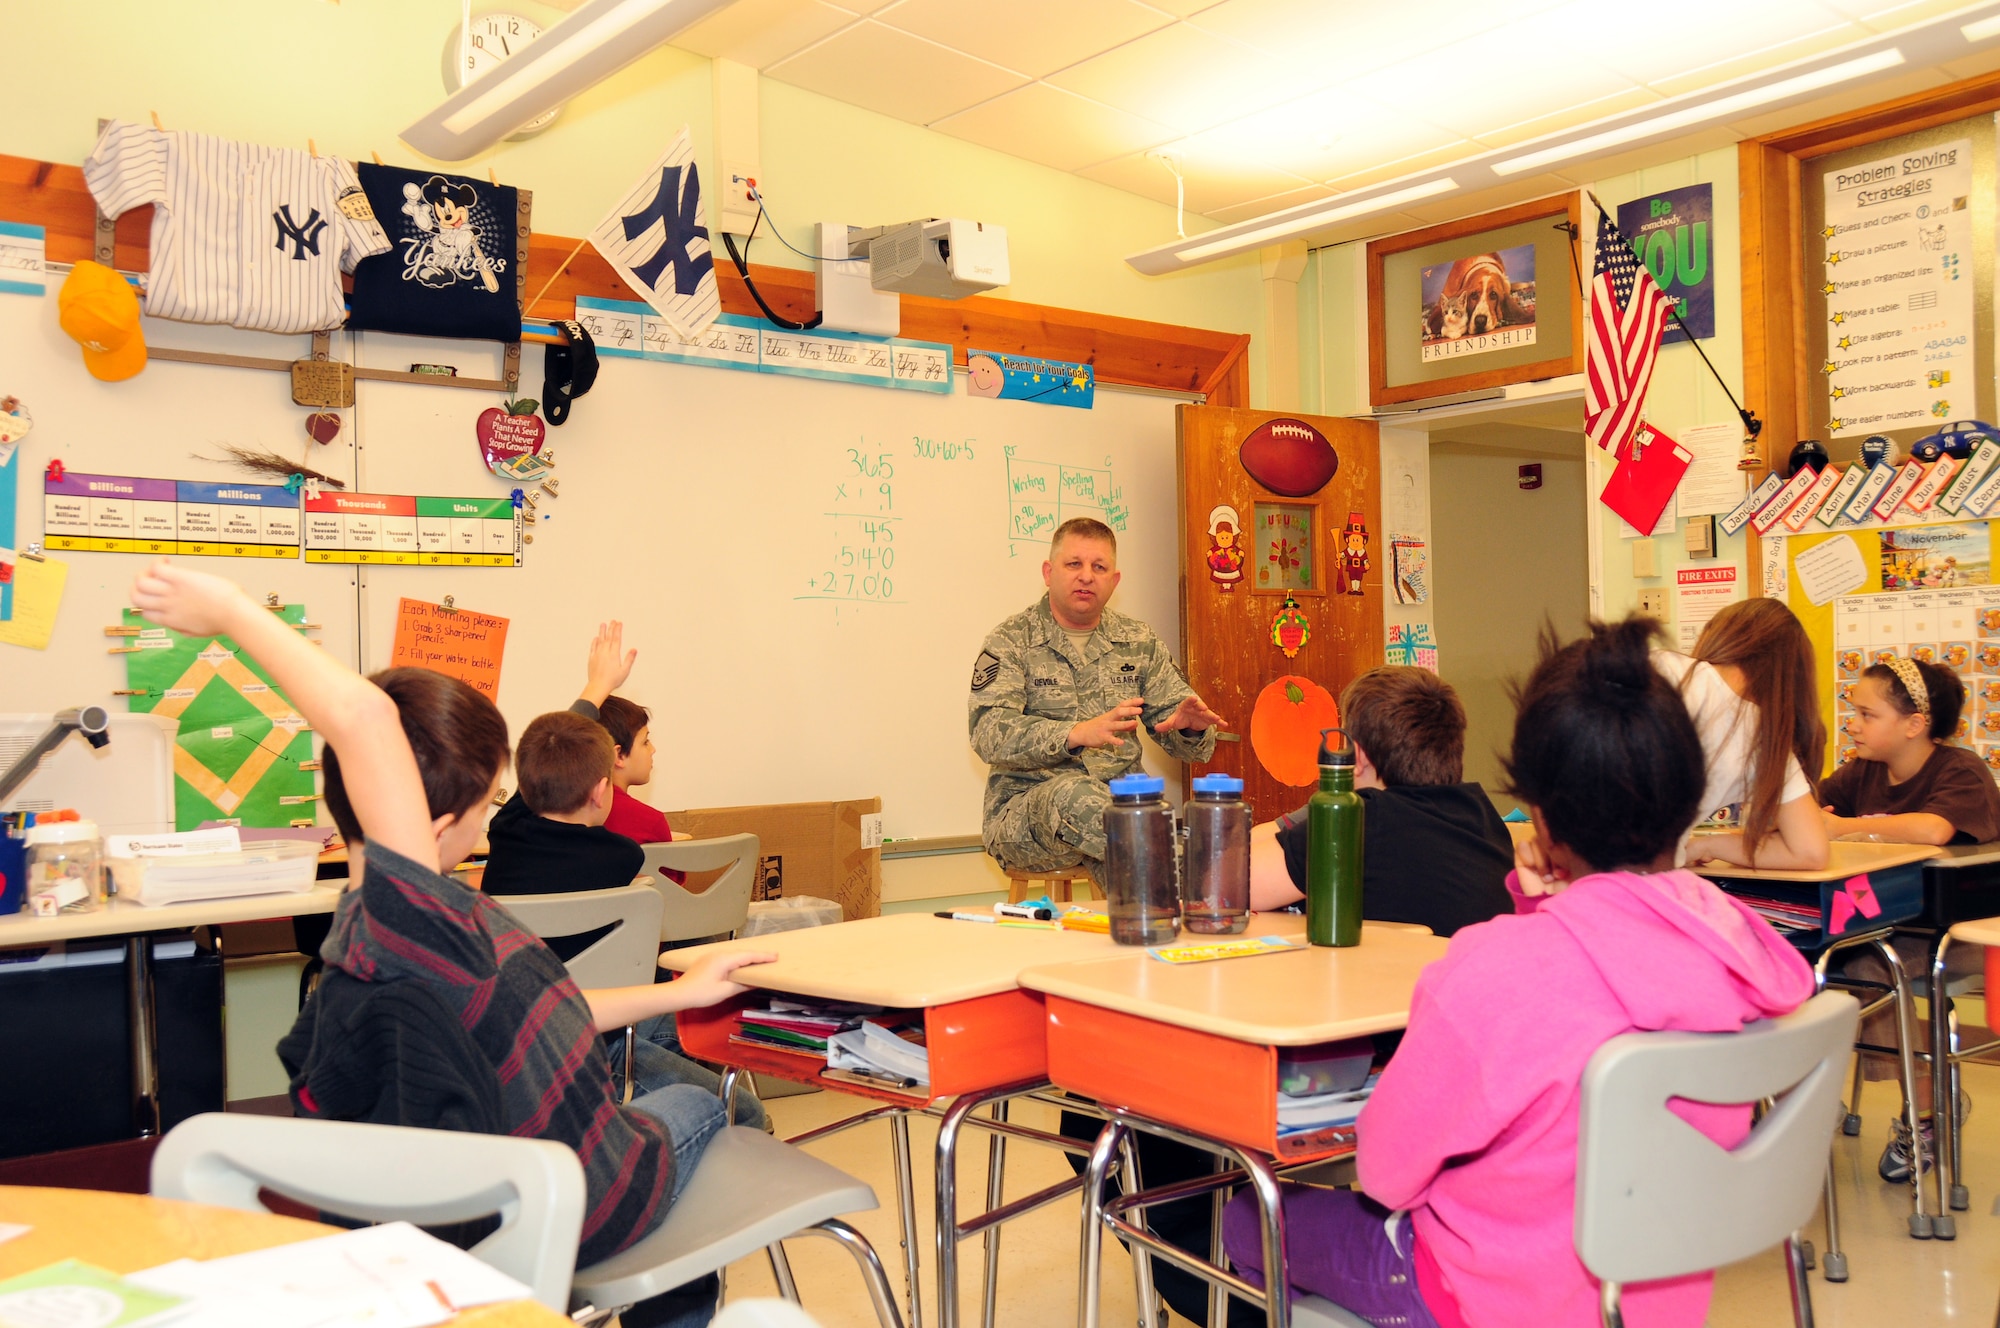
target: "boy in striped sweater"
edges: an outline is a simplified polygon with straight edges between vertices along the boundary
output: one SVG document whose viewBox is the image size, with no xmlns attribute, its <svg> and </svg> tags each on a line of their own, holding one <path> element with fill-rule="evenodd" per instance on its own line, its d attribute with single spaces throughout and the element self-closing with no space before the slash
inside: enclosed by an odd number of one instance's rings
<svg viewBox="0 0 2000 1328">
<path fill-rule="evenodd" d="M 552 952 L 493 901 L 442 874 L 469 853 L 507 759 L 506 723 L 491 703 L 461 682 L 417 669 L 394 669 L 365 680 L 301 638 L 228 581 L 160 560 L 139 576 L 131 598 L 149 622 L 193 635 L 226 634 L 258 661 L 324 741 L 326 798 L 352 849 L 362 849 L 360 881 L 343 896 L 322 954 L 328 971 L 288 1043 L 298 1058 L 292 1094 L 301 1114 L 469 1129 L 555 1140 L 575 1149 L 584 1168 L 587 1196 L 578 1261 L 587 1266 L 623 1249 L 658 1226 L 725 1116 L 716 1097 L 690 1085 L 672 1085 L 619 1106 L 599 1034 L 660 1014 L 715 1003 L 743 991 L 730 974 L 769 955 L 722 956 L 670 983 L 580 993 Z M 625 1315 L 625 1324 L 705 1324 L 714 1301 L 695 1294 L 670 1307 L 643 1303 Z"/>
</svg>

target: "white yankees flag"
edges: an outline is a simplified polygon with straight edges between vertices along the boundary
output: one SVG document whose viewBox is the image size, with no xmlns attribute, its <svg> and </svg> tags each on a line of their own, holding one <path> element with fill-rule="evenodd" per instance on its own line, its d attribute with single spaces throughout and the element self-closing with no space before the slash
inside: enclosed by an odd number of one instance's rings
<svg viewBox="0 0 2000 1328">
<path fill-rule="evenodd" d="M 693 338 L 717 318 L 720 302 L 708 230 L 704 224 L 699 181 L 688 128 L 684 126 L 670 146 L 589 235 L 590 241 L 623 278 L 685 341 Z"/>
</svg>

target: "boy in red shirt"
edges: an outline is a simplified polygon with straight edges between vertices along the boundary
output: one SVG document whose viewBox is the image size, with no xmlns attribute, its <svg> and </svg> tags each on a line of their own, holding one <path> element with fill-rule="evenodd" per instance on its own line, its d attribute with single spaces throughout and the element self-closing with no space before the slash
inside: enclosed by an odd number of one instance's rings
<svg viewBox="0 0 2000 1328">
<path fill-rule="evenodd" d="M 627 789 L 647 784 L 652 777 L 655 749 L 650 738 L 649 711 L 644 707 L 613 694 L 598 704 L 596 719 L 610 734 L 618 751 L 612 777 L 612 806 L 603 827 L 642 844 L 669 842 L 675 837 L 664 813 L 631 795 Z M 685 879 L 682 873 L 669 872 L 677 880 Z"/>
</svg>

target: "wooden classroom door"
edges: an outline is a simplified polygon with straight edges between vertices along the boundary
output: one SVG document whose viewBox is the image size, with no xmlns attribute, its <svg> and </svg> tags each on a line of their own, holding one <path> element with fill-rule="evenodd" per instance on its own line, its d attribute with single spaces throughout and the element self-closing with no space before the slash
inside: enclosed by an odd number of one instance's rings
<svg viewBox="0 0 2000 1328">
<path fill-rule="evenodd" d="M 1304 804 L 1316 780 L 1317 728 L 1333 723 L 1325 714 L 1350 679 L 1383 662 L 1383 594 L 1389 557 L 1380 532 L 1379 436 L 1375 422 L 1236 408 L 1186 405 L 1178 413 L 1182 626 L 1186 672 L 1191 685 L 1228 723 L 1227 740 L 1194 773 L 1227 773 L 1241 777 L 1256 820 L 1267 820 Z"/>
</svg>

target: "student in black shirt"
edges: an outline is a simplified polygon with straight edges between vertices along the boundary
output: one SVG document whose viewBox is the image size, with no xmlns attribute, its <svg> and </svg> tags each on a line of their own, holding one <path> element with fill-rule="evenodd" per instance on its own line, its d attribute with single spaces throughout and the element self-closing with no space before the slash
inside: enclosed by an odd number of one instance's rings
<svg viewBox="0 0 2000 1328">
<path fill-rule="evenodd" d="M 1505 882 L 1514 860 L 1510 835 L 1480 785 L 1462 780 L 1466 714 L 1452 686 L 1420 668 L 1391 666 L 1375 669 L 1351 681 L 1340 699 L 1344 728 L 1356 747 L 1355 787 L 1364 802 L 1363 915 L 1368 920 L 1421 924 L 1442 937 L 1513 909 Z M 1303 808 L 1252 831 L 1252 907 L 1264 912 L 1302 901 L 1307 875 L 1307 827 Z"/>
<path fill-rule="evenodd" d="M 637 843 L 602 827 L 612 805 L 611 776 L 617 749 L 602 725 L 575 712 L 552 712 L 533 720 L 521 736 L 515 757 L 520 789 L 493 818 L 488 828 L 490 851 L 482 889 L 490 895 L 561 893 L 610 889 L 630 884 L 643 868 L 644 852 Z"/>
</svg>

